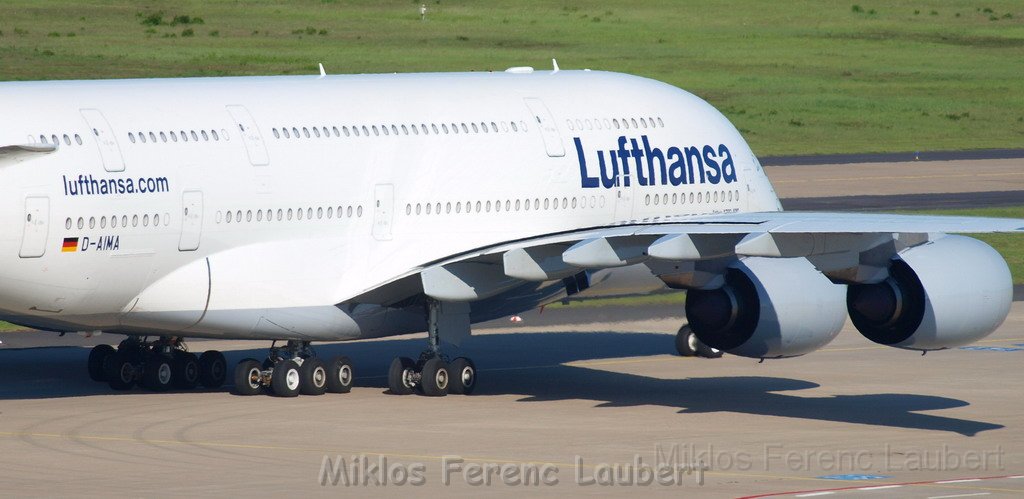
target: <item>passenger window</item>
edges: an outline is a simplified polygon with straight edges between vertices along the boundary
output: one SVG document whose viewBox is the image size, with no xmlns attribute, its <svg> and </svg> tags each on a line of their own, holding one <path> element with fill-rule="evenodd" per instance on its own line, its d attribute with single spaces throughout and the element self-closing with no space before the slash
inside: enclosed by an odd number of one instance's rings
<svg viewBox="0 0 1024 499">
<path fill-rule="evenodd" d="M 334 126 L 332 129 L 335 137 L 340 137 L 340 135 L 339 130 L 337 126 Z"/>
<path fill-rule="evenodd" d="M 80 135 L 79 134 L 75 134 L 74 136 L 75 140 L 78 145 L 83 145 L 83 141 Z"/>
<path fill-rule="evenodd" d="M 318 128 L 315 127 L 311 130 L 313 130 L 313 134 L 314 134 L 316 138 L 320 138 L 320 132 Z"/>
<path fill-rule="evenodd" d="M 348 127 L 347 126 L 343 126 L 342 129 L 344 133 L 345 136 L 348 137 L 350 136 L 350 131 Z"/>
<path fill-rule="evenodd" d="M 165 132 L 161 131 L 159 135 L 162 142 L 166 143 L 167 141 L 167 136 Z"/>
<path fill-rule="evenodd" d="M 437 125 L 432 123 L 431 126 L 432 129 L 434 134 L 438 134 L 440 133 Z"/>
<path fill-rule="evenodd" d="M 128 135 L 131 143 L 136 143 L 136 139 L 134 133 L 130 132 L 129 133 Z"/>
<path fill-rule="evenodd" d="M 368 136 L 369 136 L 369 132 L 367 127 L 364 124 L 362 127 L 363 135 Z"/>
<path fill-rule="evenodd" d="M 178 138 L 176 132 L 172 131 L 170 132 L 170 136 L 173 142 L 178 142 Z"/>
<path fill-rule="evenodd" d="M 157 139 L 155 133 L 154 133 L 150 131 L 148 134 L 151 141 L 151 142 L 156 143 Z"/>
<path fill-rule="evenodd" d="M 203 141 L 209 141 L 209 136 L 206 130 L 201 130 L 201 135 L 203 139 Z"/>
<path fill-rule="evenodd" d="M 474 133 L 479 133 L 479 131 L 478 127 L 476 123 L 471 123 L 471 126 Z"/>
<path fill-rule="evenodd" d="M 513 122 L 511 122 L 511 127 L 513 132 L 518 132 L 518 129 L 516 124 L 513 120 Z"/>
</svg>

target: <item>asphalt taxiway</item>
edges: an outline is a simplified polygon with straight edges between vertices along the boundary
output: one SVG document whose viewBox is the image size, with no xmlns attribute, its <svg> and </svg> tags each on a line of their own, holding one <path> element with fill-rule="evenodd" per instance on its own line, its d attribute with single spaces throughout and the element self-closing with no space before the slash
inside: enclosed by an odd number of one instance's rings
<svg viewBox="0 0 1024 499">
<path fill-rule="evenodd" d="M 801 358 L 767 362 L 728 356 L 716 360 L 672 356 L 673 332 L 683 320 L 675 306 L 663 307 L 645 319 L 587 321 L 593 309 L 573 307 L 523 315 L 523 323 L 489 323 L 464 345 L 482 370 L 475 395 L 434 398 L 386 395 L 385 369 L 393 354 L 415 354 L 423 345 L 421 336 L 320 346 L 320 356 L 344 353 L 356 360 L 356 387 L 350 394 L 282 399 L 269 396 L 240 397 L 223 390 L 171 393 L 115 392 L 85 377 L 87 345 L 105 337 L 49 336 L 50 348 L 15 348 L 14 332 L 4 335 L 0 355 L 4 373 L 0 399 L 0 489 L 14 495 L 257 495 L 291 493 L 379 495 L 588 494 L 620 496 L 638 491 L 728 497 L 776 493 L 825 493 L 839 497 L 930 497 L 972 493 L 1011 498 L 1024 493 L 1024 466 L 1024 397 L 1020 397 L 1019 368 L 1024 357 L 1024 304 L 1016 303 L 1009 319 L 995 334 L 972 348 L 920 354 L 873 345 L 847 326 L 837 340 L 823 350 Z M 320 480 L 325 458 L 337 464 L 339 455 L 351 467 L 360 460 L 392 470 L 422 470 L 423 485 L 377 485 L 379 478 L 348 486 Z M 488 487 L 463 474 L 473 466 L 547 470 L 552 483 L 526 486 L 494 477 Z M 662 484 L 628 485 L 629 465 L 656 465 L 660 460 L 689 470 Z M 193 342 L 194 349 L 222 348 L 231 362 L 263 353 L 264 344 L 237 341 Z M 622 474 L 613 486 L 602 481 L 602 470 L 618 466 Z M 350 469 L 347 480 L 363 477 Z"/>
<path fill-rule="evenodd" d="M 120 337 L 21 332 L 0 334 L 0 490 L 11 496 L 264 496 L 290 494 L 379 496 L 440 495 L 631 495 L 637 492 L 705 497 L 1020 497 L 1024 492 L 1024 397 L 1020 396 L 1020 366 L 1024 360 L 1024 303 L 1017 303 L 1001 329 L 975 346 L 924 355 L 873 345 L 848 325 L 832 345 L 801 358 L 765 362 L 730 356 L 712 360 L 673 356 L 673 333 L 683 321 L 681 305 L 594 308 L 582 304 L 522 314 L 523 322 L 496 321 L 481 326 L 463 346 L 481 370 L 476 394 L 438 398 L 387 395 L 385 373 L 393 355 L 416 355 L 424 345 L 423 335 L 318 346 L 321 357 L 343 354 L 352 357 L 358 374 L 352 394 L 289 398 L 231 396 L 229 389 L 160 393 L 142 391 L 116 392 L 88 379 L 84 366 L 91 344 L 118 342 Z M 799 167 L 817 181 L 780 183 L 795 198 L 901 194 L 887 187 L 836 189 L 856 166 L 771 167 L 768 174 Z M 266 342 L 193 341 L 193 350 L 222 349 L 230 362 L 265 355 Z M 994 163 L 967 168 L 999 176 L 998 185 L 979 185 L 973 192 L 1024 190 L 1013 169 Z M 944 187 L 903 189 L 920 195 L 969 191 L 974 181 L 951 176 Z M 897 176 L 949 175 L 966 167 L 934 166 Z M 661 464 L 676 472 L 649 480 L 642 470 Z"/>
</svg>

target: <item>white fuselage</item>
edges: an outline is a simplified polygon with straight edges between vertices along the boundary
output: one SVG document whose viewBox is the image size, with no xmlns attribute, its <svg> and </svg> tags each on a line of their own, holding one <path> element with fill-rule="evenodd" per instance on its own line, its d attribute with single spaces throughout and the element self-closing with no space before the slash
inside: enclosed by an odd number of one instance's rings
<svg viewBox="0 0 1024 499">
<path fill-rule="evenodd" d="M 332 317 L 330 309 L 355 317 L 359 306 L 344 306 L 351 300 L 436 261 L 497 244 L 578 229 L 722 213 L 779 210 L 777 198 L 755 157 L 734 127 L 712 107 L 689 93 L 656 81 L 614 73 L 564 70 L 560 72 L 233 78 L 0 83 L 0 146 L 59 142 L 58 151 L 0 165 L 0 211 L 5 229 L 0 236 L 0 316 L 18 323 L 58 330 L 93 330 L 197 336 L 245 337 L 337 339 L 409 332 L 409 321 L 374 309 L 374 331 L 363 320 Z"/>
</svg>

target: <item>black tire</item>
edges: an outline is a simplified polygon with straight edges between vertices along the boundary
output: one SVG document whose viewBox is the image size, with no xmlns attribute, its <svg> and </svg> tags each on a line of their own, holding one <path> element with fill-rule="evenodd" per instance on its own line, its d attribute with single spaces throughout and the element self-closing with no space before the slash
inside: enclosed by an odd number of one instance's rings
<svg viewBox="0 0 1024 499">
<path fill-rule="evenodd" d="M 234 393 L 241 395 L 255 395 L 260 394 L 263 388 L 262 379 L 262 367 L 260 362 L 254 359 L 248 358 L 239 362 L 236 366 L 234 373 Z"/>
<path fill-rule="evenodd" d="M 107 381 L 106 374 L 104 368 L 104 364 L 108 357 L 116 353 L 115 349 L 109 345 L 105 344 L 95 346 L 91 350 L 88 359 L 88 372 L 90 377 L 93 381 L 102 382 Z"/>
<path fill-rule="evenodd" d="M 408 395 L 414 392 L 414 386 L 408 382 L 408 375 L 414 370 L 415 364 L 411 359 L 404 357 L 397 357 L 392 362 L 389 369 L 388 380 L 388 384 L 390 393 L 396 395 Z"/>
<path fill-rule="evenodd" d="M 448 369 L 451 379 L 449 385 L 449 393 L 454 394 L 470 395 L 476 387 L 477 373 L 474 363 L 469 358 L 460 357 L 453 360 Z"/>
<path fill-rule="evenodd" d="M 112 389 L 122 391 L 131 389 L 136 384 L 136 371 L 137 367 L 128 354 L 116 352 L 112 355 L 108 356 L 104 364 L 105 372 L 105 376 L 109 385 Z"/>
<path fill-rule="evenodd" d="M 218 351 L 212 350 L 204 352 L 199 358 L 200 372 L 200 383 L 207 388 L 219 388 L 224 384 L 227 374 L 226 360 L 223 354 Z"/>
<path fill-rule="evenodd" d="M 301 376 L 300 367 L 294 360 L 285 360 L 278 363 L 274 368 L 271 379 L 271 389 L 274 395 L 281 397 L 295 397 L 300 393 L 301 381 Z"/>
<path fill-rule="evenodd" d="M 334 359 L 328 367 L 327 372 L 327 391 L 334 393 L 347 393 L 351 390 L 354 379 L 354 370 L 348 357 L 342 356 Z"/>
<path fill-rule="evenodd" d="M 423 367 L 420 385 L 423 394 L 427 396 L 439 397 L 447 395 L 450 383 L 450 376 L 447 364 L 440 358 L 436 357 L 427 360 Z"/>
<path fill-rule="evenodd" d="M 684 357 L 692 357 L 698 355 L 698 346 L 701 344 L 693 332 L 689 325 L 682 325 L 678 331 L 675 340 L 675 346 L 678 353 Z"/>
<path fill-rule="evenodd" d="M 173 384 L 175 388 L 188 390 L 193 389 L 199 384 L 200 378 L 200 367 L 198 359 L 194 354 L 178 350 L 174 352 L 173 365 Z"/>
<path fill-rule="evenodd" d="M 143 372 L 143 385 L 147 388 L 154 391 L 160 392 L 168 390 L 171 386 L 174 378 L 173 373 L 172 359 L 160 354 L 151 354 L 144 365 Z"/>
<path fill-rule="evenodd" d="M 327 391 L 328 372 L 323 362 L 318 357 L 313 357 L 305 359 L 300 367 L 300 392 L 305 395 L 323 395 Z"/>
<path fill-rule="evenodd" d="M 722 357 L 723 353 L 722 351 L 708 346 L 698 340 L 697 351 L 697 355 L 701 357 L 708 358 L 718 358 Z"/>
</svg>

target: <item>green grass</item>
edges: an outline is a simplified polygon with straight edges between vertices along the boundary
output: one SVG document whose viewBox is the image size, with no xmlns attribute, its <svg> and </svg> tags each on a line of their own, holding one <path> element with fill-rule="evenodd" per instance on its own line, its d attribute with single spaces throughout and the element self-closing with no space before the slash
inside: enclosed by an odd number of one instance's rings
<svg viewBox="0 0 1024 499">
<path fill-rule="evenodd" d="M 1014 284 L 1024 284 L 1024 235 L 1018 234 L 969 234 L 969 236 L 984 241 L 998 251 L 1008 263 L 1014 280 Z M 1024 219 L 1024 205 L 1014 207 L 1004 207 L 969 209 L 941 210 L 916 211 L 912 213 L 947 215 L 992 217 Z"/>
<path fill-rule="evenodd" d="M 332 73 L 494 70 L 526 64 L 547 69 L 554 56 L 563 68 L 590 68 L 629 72 L 663 80 L 697 93 L 727 113 L 761 155 L 1021 147 L 1024 136 L 1024 5 L 1017 1 L 901 1 L 843 2 L 811 0 L 776 2 L 756 0 L 720 1 L 540 0 L 431 1 L 426 22 L 419 21 L 418 1 L 215 1 L 175 0 L 73 2 L 50 0 L 7 0 L 0 5 L 0 80 L 208 75 L 314 74 L 319 61 Z"/>
</svg>

